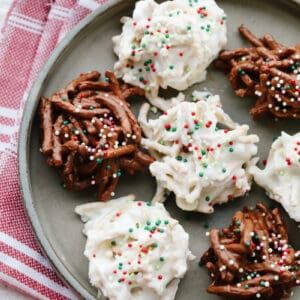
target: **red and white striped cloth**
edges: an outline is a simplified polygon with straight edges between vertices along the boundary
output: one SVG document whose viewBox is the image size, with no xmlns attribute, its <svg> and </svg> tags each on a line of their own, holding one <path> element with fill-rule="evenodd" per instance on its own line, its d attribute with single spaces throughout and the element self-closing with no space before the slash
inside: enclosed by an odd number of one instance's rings
<svg viewBox="0 0 300 300">
<path fill-rule="evenodd" d="M 17 138 L 22 112 L 28 93 L 37 74 L 61 38 L 83 18 L 100 5 L 110 0 L 14 0 L 0 35 L 0 280 L 7 284 L 28 294 L 37 299 L 77 299 L 76 294 L 62 283 L 49 264 L 48 260 L 42 254 L 36 242 L 30 225 L 26 217 L 22 203 L 19 187 L 17 165 Z"/>
</svg>

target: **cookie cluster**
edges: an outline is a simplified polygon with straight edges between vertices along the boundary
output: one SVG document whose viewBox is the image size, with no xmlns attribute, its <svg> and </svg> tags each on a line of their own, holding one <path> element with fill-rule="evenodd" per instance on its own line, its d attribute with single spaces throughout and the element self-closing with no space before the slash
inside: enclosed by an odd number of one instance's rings
<svg viewBox="0 0 300 300">
<path fill-rule="evenodd" d="M 42 98 L 40 105 L 40 113 L 42 141 L 41 151 L 47 158 L 48 164 L 60 170 L 66 188 L 76 191 L 80 191 L 92 186 L 98 185 L 98 199 L 104 201 L 112 197 L 120 177 L 124 171 L 130 174 L 146 169 L 153 160 L 150 156 L 141 151 L 140 146 L 142 131 L 136 119 L 129 107 L 128 99 L 133 96 L 144 96 L 144 91 L 137 87 L 133 87 L 118 81 L 113 73 L 108 71 L 105 74 L 105 80 L 99 81 L 100 73 L 94 71 L 89 73 L 82 74 L 63 89 L 55 93 L 49 98 Z"/>
<path fill-rule="evenodd" d="M 215 66 L 226 73 L 237 96 L 242 97 L 254 97 L 256 101 L 255 105 L 250 112 L 254 119 L 260 118 L 266 115 L 272 115 L 277 118 L 300 118 L 300 51 L 299 47 L 286 47 L 277 42 L 271 35 L 267 34 L 260 39 L 258 38 L 245 27 L 242 25 L 239 29 L 240 33 L 246 40 L 252 44 L 252 47 L 245 47 L 221 52 L 218 59 L 215 62 Z"/>
<path fill-rule="evenodd" d="M 300 259 L 300 252 L 295 251 L 289 243 L 288 232 L 282 216 L 280 210 L 276 208 L 272 210 L 267 209 L 265 205 L 258 203 L 255 209 L 244 208 L 244 211 L 238 211 L 234 216 L 231 225 L 223 230 L 213 229 L 209 232 L 211 247 L 202 257 L 201 263 L 206 266 L 213 282 L 208 288 L 208 292 L 229 298 L 246 299 L 254 299 L 258 298 L 265 299 L 281 299 L 290 296 L 291 288 L 300 284 L 300 273 L 299 269 Z"/>
</svg>

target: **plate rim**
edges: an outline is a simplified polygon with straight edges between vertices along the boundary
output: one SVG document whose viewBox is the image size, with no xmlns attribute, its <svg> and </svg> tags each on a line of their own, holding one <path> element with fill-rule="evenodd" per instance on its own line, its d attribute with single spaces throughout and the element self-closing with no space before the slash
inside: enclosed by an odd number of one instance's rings
<svg viewBox="0 0 300 300">
<path fill-rule="evenodd" d="M 29 157 L 30 149 L 29 145 L 31 136 L 33 119 L 35 115 L 40 93 L 49 75 L 51 76 L 51 71 L 55 66 L 60 57 L 67 51 L 69 46 L 83 30 L 92 25 L 95 20 L 107 12 L 120 4 L 124 0 L 111 0 L 102 5 L 81 21 L 64 37 L 53 51 L 46 63 L 39 73 L 28 95 L 24 108 L 20 125 L 18 145 L 18 167 L 21 195 L 27 216 L 36 239 L 43 253 L 49 260 L 53 269 L 63 282 L 81 297 L 88 300 L 96 300 L 76 279 L 74 275 L 70 272 L 56 253 L 44 232 L 37 213 L 34 206 L 31 190 L 31 185 Z M 300 8 L 300 3 L 295 0 L 276 0 L 277 3 L 288 4 L 292 7 Z"/>
<path fill-rule="evenodd" d="M 26 213 L 34 233 L 36 239 L 43 253 L 49 260 L 53 269 L 63 282 L 80 296 L 84 299 L 91 300 L 95 299 L 76 279 L 59 258 L 45 234 L 34 206 L 31 188 L 29 157 L 30 149 L 29 145 L 31 134 L 32 125 L 41 91 L 51 71 L 59 59 L 64 53 L 72 42 L 85 28 L 89 26 L 99 17 L 122 2 L 124 0 L 112 0 L 102 5 L 81 21 L 63 38 L 54 50 L 47 61 L 42 70 L 38 73 L 37 78 L 32 87 L 28 95 L 24 108 L 22 118 L 20 125 L 18 147 L 18 166 L 21 194 Z"/>
</svg>

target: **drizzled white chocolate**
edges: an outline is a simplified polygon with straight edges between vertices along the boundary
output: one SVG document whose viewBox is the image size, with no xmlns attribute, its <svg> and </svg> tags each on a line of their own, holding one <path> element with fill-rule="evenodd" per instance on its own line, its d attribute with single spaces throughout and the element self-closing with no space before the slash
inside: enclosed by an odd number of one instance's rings
<svg viewBox="0 0 300 300">
<path fill-rule="evenodd" d="M 250 171 L 253 175 L 256 183 L 265 189 L 269 197 L 281 203 L 290 216 L 292 218 L 299 222 L 300 220 L 300 132 L 294 135 L 290 135 L 283 132 L 281 136 L 273 143 L 269 154 L 265 169 L 261 170 L 257 167 L 251 167 Z"/>
<path fill-rule="evenodd" d="M 154 0 L 146 0 L 137 2 L 132 18 L 122 17 L 123 29 L 121 35 L 113 37 L 114 50 L 119 59 L 115 66 L 116 75 L 123 78 L 125 82 L 144 88 L 150 101 L 157 106 L 162 104 L 156 101 L 160 87 L 165 88 L 170 87 L 182 91 L 195 83 L 205 80 L 207 68 L 227 42 L 226 35 L 226 17 L 223 10 L 217 6 L 214 0 L 203 0 L 199 1 L 181 0 L 165 1 L 158 5 Z M 163 104 L 160 109 L 167 109 Z"/>
<path fill-rule="evenodd" d="M 189 237 L 177 220 L 172 219 L 162 204 L 158 203 L 153 205 L 144 202 L 134 201 L 134 195 L 107 202 L 90 203 L 76 207 L 76 213 L 80 215 L 85 223 L 84 232 L 88 237 L 84 254 L 89 260 L 89 275 L 91 284 L 101 290 L 103 294 L 111 300 L 174 300 L 180 279 L 184 276 L 187 270 L 187 262 L 194 258 L 188 248 Z"/>
<path fill-rule="evenodd" d="M 203 93 L 195 92 L 193 98 L 196 102 L 180 102 L 157 119 L 147 120 L 149 104 L 144 104 L 140 112 L 139 121 L 146 136 L 142 141 L 143 146 L 148 149 L 151 155 L 157 159 L 150 166 L 150 171 L 157 181 L 157 193 L 153 201 L 163 202 L 165 190 L 171 191 L 175 193 L 177 205 L 184 210 L 210 213 L 214 211 L 213 206 L 243 195 L 250 190 L 252 178 L 247 169 L 257 161 L 253 157 L 257 152 L 257 143 L 259 139 L 256 135 L 248 135 L 249 126 L 245 125 L 240 125 L 232 121 L 222 108 L 219 96 L 211 96 L 203 97 Z"/>
</svg>

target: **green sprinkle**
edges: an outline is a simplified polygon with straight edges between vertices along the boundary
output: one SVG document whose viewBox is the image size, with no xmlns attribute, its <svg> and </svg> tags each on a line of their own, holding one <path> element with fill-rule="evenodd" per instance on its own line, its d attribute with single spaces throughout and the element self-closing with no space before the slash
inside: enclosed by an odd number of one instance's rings
<svg viewBox="0 0 300 300">
<path fill-rule="evenodd" d="M 182 161 L 183 160 L 182 156 L 178 156 L 175 158 L 179 161 Z"/>
<path fill-rule="evenodd" d="M 226 168 L 223 168 L 222 171 L 224 173 L 226 173 L 227 169 L 226 171 Z"/>
<path fill-rule="evenodd" d="M 155 224 L 158 226 L 161 224 L 161 220 L 157 220 Z"/>
<path fill-rule="evenodd" d="M 68 125 L 69 123 L 68 119 L 67 121 L 66 119 L 63 123 L 64 125 Z"/>
<path fill-rule="evenodd" d="M 206 196 L 205 200 L 208 202 L 209 200 L 210 202 L 210 196 Z"/>
<path fill-rule="evenodd" d="M 151 225 L 151 221 L 148 220 L 146 223 L 149 227 Z"/>
<path fill-rule="evenodd" d="M 199 174 L 199 177 L 203 177 L 204 175 L 203 171 L 202 173 L 201 171 Z"/>
<path fill-rule="evenodd" d="M 160 261 L 163 262 L 164 262 L 165 258 L 164 260 L 164 257 L 160 257 Z"/>
<path fill-rule="evenodd" d="M 133 231 L 133 229 L 131 228 L 129 228 L 129 232 L 132 233 Z"/>
<path fill-rule="evenodd" d="M 151 106 L 151 112 L 155 114 L 159 111 L 158 110 L 157 108 L 153 106 L 152 108 Z"/>
<path fill-rule="evenodd" d="M 201 152 L 202 155 L 206 155 L 206 153 L 207 153 L 205 149 L 202 149 Z"/>
<path fill-rule="evenodd" d="M 175 68 L 173 67 L 175 66 L 171 65 L 170 64 L 169 69 L 173 70 Z"/>
<path fill-rule="evenodd" d="M 113 240 L 112 242 L 111 240 L 111 246 L 115 246 L 116 244 L 117 243 Z"/>
<path fill-rule="evenodd" d="M 168 225 L 169 223 L 168 219 L 167 221 L 166 219 L 164 222 L 165 225 Z"/>
<path fill-rule="evenodd" d="M 209 228 L 209 224 L 208 223 L 204 223 L 204 225 L 203 225 L 205 229 L 208 229 Z"/>
<path fill-rule="evenodd" d="M 100 164 L 104 161 L 102 159 L 98 158 L 96 160 L 97 164 Z"/>
<path fill-rule="evenodd" d="M 245 76 L 246 72 L 244 70 L 240 68 L 239 70 L 238 68 L 238 74 L 243 76 L 244 74 Z"/>
<path fill-rule="evenodd" d="M 233 148 L 229 148 L 229 152 L 232 152 L 230 153 L 234 152 L 234 149 Z"/>
<path fill-rule="evenodd" d="M 203 163 L 202 165 L 205 169 L 206 167 L 207 169 L 208 165 L 207 163 Z"/>
</svg>

